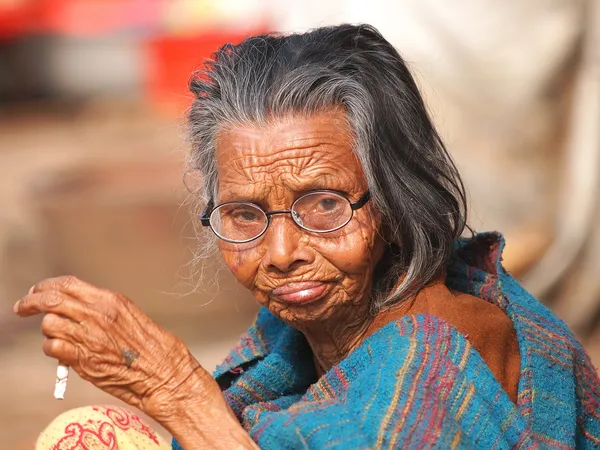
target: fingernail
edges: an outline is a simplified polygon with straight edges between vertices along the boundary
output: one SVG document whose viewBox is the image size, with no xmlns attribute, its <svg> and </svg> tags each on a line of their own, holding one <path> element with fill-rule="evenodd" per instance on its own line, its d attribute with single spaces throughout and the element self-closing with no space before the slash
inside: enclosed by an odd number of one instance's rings
<svg viewBox="0 0 600 450">
<path fill-rule="evenodd" d="M 18 314 L 19 306 L 20 301 L 17 301 L 14 306 L 13 309 L 13 310 L 16 314 L 17 312 Z"/>
<path fill-rule="evenodd" d="M 35 285 L 31 287 L 28 293 L 28 295 L 29 295 L 33 294 L 35 287 Z"/>
</svg>

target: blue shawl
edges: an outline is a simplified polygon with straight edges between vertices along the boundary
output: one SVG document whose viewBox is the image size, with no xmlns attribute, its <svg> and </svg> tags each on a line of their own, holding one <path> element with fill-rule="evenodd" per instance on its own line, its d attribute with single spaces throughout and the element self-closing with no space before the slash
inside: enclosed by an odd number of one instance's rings
<svg viewBox="0 0 600 450">
<path fill-rule="evenodd" d="M 261 310 L 256 321 L 215 373 L 216 380 L 224 387 L 223 395 L 243 426 L 262 449 L 461 448 L 494 449 L 523 448 L 600 448 L 600 383 L 596 372 L 584 350 L 563 322 L 522 288 L 501 266 L 501 254 L 504 244 L 500 234 L 486 233 L 458 243 L 454 254 L 447 267 L 447 286 L 481 298 L 501 307 L 513 322 L 520 346 L 521 366 L 517 406 L 511 401 L 476 350 L 452 325 L 435 317 L 422 315 L 406 316 L 384 326 L 368 338 L 345 359 L 320 378 L 316 376 L 311 351 L 301 333 L 283 323 L 265 309 Z M 173 440 L 173 450 L 182 448 Z"/>
</svg>

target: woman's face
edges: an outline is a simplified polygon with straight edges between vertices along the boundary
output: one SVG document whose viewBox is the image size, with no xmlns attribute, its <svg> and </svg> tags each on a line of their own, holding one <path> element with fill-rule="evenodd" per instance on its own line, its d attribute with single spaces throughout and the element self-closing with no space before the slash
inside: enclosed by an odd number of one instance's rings
<svg viewBox="0 0 600 450">
<path fill-rule="evenodd" d="M 234 244 L 219 240 L 220 250 L 226 263 L 238 281 L 253 293 L 258 302 L 287 323 L 298 326 L 343 315 L 352 310 L 364 312 L 368 304 L 374 269 L 383 253 L 384 244 L 378 233 L 380 218 L 369 201 L 364 207 L 355 211 L 352 220 L 340 230 L 322 234 L 306 231 L 297 226 L 289 214 L 274 215 L 266 232 L 259 239 L 243 244 Z M 291 116 L 263 127 L 243 126 L 229 127 L 217 135 L 216 152 L 219 182 L 217 204 L 232 201 L 248 201 L 256 204 L 266 211 L 289 209 L 294 201 L 303 194 L 319 188 L 343 192 L 352 203 L 356 201 L 369 189 L 361 167 L 352 150 L 352 134 L 343 114 L 335 110 L 308 117 Z"/>
</svg>

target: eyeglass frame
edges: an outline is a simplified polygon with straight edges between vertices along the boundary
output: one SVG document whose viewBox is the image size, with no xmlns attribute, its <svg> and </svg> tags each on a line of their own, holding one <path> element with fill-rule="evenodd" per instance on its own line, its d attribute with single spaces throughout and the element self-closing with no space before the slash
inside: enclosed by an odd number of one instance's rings
<svg viewBox="0 0 600 450">
<path fill-rule="evenodd" d="M 290 209 L 284 210 L 264 211 L 257 203 L 242 201 L 231 201 L 222 203 L 215 206 L 211 198 L 201 214 L 200 221 L 203 227 L 210 227 L 214 234 L 220 239 L 227 242 L 237 244 L 242 244 L 254 241 L 266 233 L 270 225 L 272 216 L 276 214 L 289 214 L 295 224 L 303 230 L 315 233 L 327 233 L 339 230 L 348 224 L 352 219 L 355 211 L 364 207 L 372 197 L 368 189 L 356 202 L 351 202 L 343 193 L 333 190 L 322 189 L 308 192 L 297 198 L 292 204 Z M 293 212 L 294 205 L 306 196 L 321 193 L 326 193 L 335 194 L 347 200 L 351 208 L 351 215 L 347 221 L 334 229 L 321 231 L 308 229 L 298 223 L 295 218 Z M 241 241 L 231 240 L 223 237 L 215 231 L 210 222 L 210 218 L 212 214 L 216 209 L 229 204 L 245 204 L 254 206 L 263 212 L 267 218 L 267 223 L 263 231 L 258 235 L 250 239 Z"/>
</svg>

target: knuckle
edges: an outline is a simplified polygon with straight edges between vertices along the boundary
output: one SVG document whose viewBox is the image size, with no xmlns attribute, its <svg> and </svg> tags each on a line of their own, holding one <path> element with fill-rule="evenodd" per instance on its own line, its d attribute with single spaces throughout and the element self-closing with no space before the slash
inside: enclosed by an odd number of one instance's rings
<svg viewBox="0 0 600 450">
<path fill-rule="evenodd" d="M 103 335 L 98 336 L 90 336 L 86 339 L 84 343 L 84 347 L 89 350 L 94 354 L 98 355 L 106 352 L 109 345 L 109 340 Z"/>
<path fill-rule="evenodd" d="M 80 283 L 79 279 L 76 277 L 72 275 L 67 275 L 58 278 L 58 284 L 66 288 L 75 286 L 76 285 Z"/>
<path fill-rule="evenodd" d="M 56 308 L 63 303 L 64 299 L 59 292 L 55 291 L 46 291 L 42 293 L 40 301 L 41 304 L 44 309 L 51 309 Z"/>
<path fill-rule="evenodd" d="M 106 350 L 106 344 L 98 340 L 96 340 L 91 342 L 87 342 L 86 345 L 87 349 L 94 354 L 99 354 Z"/>
<path fill-rule="evenodd" d="M 127 299 L 123 296 L 117 293 L 106 291 L 104 298 L 104 304 L 101 311 L 101 315 L 105 323 L 111 325 L 118 321 L 122 311 L 127 307 L 125 303 Z"/>
<path fill-rule="evenodd" d="M 76 366 L 75 368 L 81 378 L 86 381 L 91 381 L 91 378 L 89 374 L 92 370 L 93 364 L 93 358 L 90 358 L 88 352 L 80 345 L 76 345 L 75 347 L 74 362 Z"/>
<path fill-rule="evenodd" d="M 41 324 L 41 328 L 44 333 L 47 334 L 56 328 L 56 322 L 57 316 L 53 314 L 46 314 L 43 318 Z"/>
<path fill-rule="evenodd" d="M 106 295 L 110 302 L 114 305 L 116 305 L 123 304 L 125 297 L 120 294 L 115 292 L 107 291 Z"/>
<path fill-rule="evenodd" d="M 114 371 L 114 366 L 111 364 L 106 362 L 102 362 L 97 364 L 97 370 L 101 373 L 105 374 L 109 374 Z"/>
<path fill-rule="evenodd" d="M 117 322 L 119 315 L 119 311 L 115 308 L 105 308 L 102 312 L 102 317 L 105 323 L 109 325 L 113 325 Z"/>
<path fill-rule="evenodd" d="M 56 357 L 61 355 L 63 347 L 62 341 L 57 339 L 47 339 L 43 346 L 43 350 L 46 356 L 52 357 Z"/>
<path fill-rule="evenodd" d="M 88 377 L 91 378 L 103 376 L 109 372 L 108 367 L 104 360 L 94 353 L 88 354 L 87 351 L 82 349 L 80 352 L 79 361 L 81 366 Z"/>
</svg>

